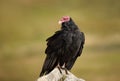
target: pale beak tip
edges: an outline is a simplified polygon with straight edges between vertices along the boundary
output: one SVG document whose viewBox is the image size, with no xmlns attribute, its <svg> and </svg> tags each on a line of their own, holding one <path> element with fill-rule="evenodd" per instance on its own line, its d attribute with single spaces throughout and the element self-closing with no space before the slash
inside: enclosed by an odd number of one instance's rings
<svg viewBox="0 0 120 81">
<path fill-rule="evenodd" d="M 63 22 L 59 21 L 58 24 L 61 24 Z"/>
</svg>

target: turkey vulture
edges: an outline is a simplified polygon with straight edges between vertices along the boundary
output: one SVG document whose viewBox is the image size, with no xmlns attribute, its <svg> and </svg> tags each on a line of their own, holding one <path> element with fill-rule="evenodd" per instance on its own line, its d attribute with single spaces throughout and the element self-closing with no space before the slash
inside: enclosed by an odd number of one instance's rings
<svg viewBox="0 0 120 81">
<path fill-rule="evenodd" d="M 44 62 L 42 70 L 40 74 L 40 76 L 45 75 L 43 74 L 48 74 L 50 72 L 57 66 L 63 67 L 64 66 L 67 70 L 71 70 L 71 69 L 73 66 L 78 56 L 80 56 L 82 52 L 84 43 L 85 42 L 85 38 L 84 33 L 80 31 L 78 27 L 74 22 L 71 17 L 67 16 L 65 16 L 60 19 L 59 24 L 61 24 L 61 28 L 58 32 L 57 30 L 54 35 L 50 37 L 46 40 L 47 42 L 47 47 L 45 51 L 46 55 L 46 58 Z"/>
</svg>

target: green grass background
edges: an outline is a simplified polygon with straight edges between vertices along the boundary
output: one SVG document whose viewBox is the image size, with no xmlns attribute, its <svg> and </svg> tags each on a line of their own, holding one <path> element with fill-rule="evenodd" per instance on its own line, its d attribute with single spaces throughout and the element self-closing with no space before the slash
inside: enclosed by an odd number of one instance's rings
<svg viewBox="0 0 120 81">
<path fill-rule="evenodd" d="M 78 58 L 74 66 L 71 71 L 73 73 L 78 77 L 80 77 L 86 80 L 87 81 L 120 81 L 120 1 L 118 0 L 0 0 L 0 81 L 34 81 L 38 78 L 45 56 L 44 52 L 46 47 L 46 39 L 59 29 L 60 29 L 60 25 L 58 25 L 58 21 L 62 16 L 67 15 L 71 16 L 76 23 L 85 34 L 85 38 L 86 38 L 84 49 L 82 54 L 80 58 Z"/>
</svg>

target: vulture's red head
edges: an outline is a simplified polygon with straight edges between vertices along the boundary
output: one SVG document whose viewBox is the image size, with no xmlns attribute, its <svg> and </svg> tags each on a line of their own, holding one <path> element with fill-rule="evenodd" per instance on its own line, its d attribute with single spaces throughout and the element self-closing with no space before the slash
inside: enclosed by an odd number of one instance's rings
<svg viewBox="0 0 120 81">
<path fill-rule="evenodd" d="M 61 24 L 65 22 L 69 22 L 70 21 L 70 17 L 68 16 L 63 16 L 59 21 L 58 23 Z"/>
</svg>

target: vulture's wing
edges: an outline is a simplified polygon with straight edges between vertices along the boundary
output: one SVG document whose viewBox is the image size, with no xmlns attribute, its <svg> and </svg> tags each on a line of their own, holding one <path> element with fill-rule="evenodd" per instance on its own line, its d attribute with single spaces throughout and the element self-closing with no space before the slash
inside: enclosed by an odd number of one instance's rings
<svg viewBox="0 0 120 81">
<path fill-rule="evenodd" d="M 47 74 L 53 70 L 58 64 L 58 60 L 59 54 L 61 54 L 63 50 L 64 52 L 63 48 L 65 44 L 63 36 L 64 33 L 61 31 L 57 31 L 53 36 L 49 37 L 46 41 L 49 41 L 47 43 L 47 47 L 45 51 L 46 55 L 47 55 L 43 65 L 42 72 L 41 70 L 40 76 L 45 75 L 43 74 Z"/>
</svg>

